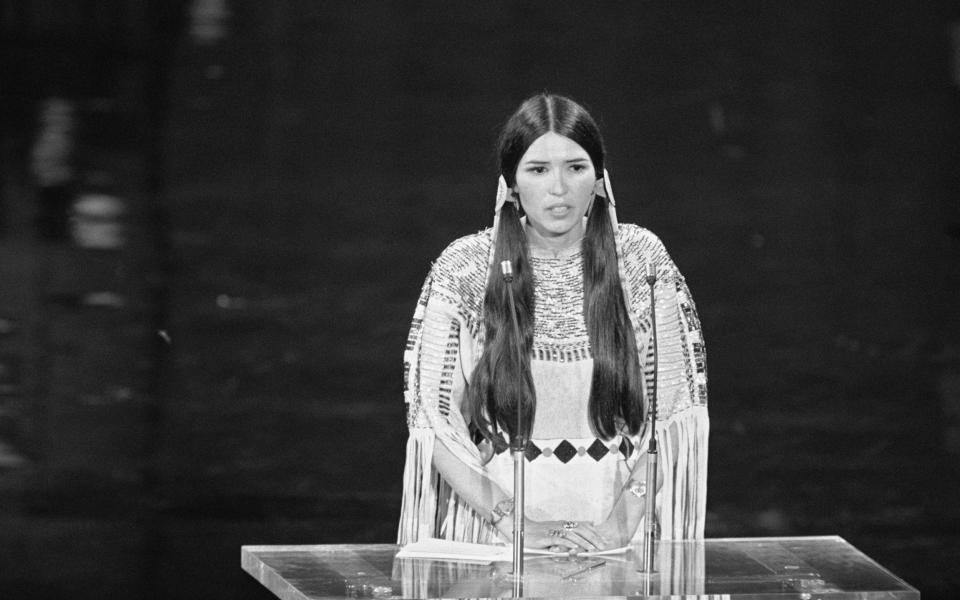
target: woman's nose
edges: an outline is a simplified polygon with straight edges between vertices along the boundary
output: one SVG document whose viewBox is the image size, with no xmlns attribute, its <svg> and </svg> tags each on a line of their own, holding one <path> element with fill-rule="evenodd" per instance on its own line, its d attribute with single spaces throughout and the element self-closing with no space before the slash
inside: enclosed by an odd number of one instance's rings
<svg viewBox="0 0 960 600">
<path fill-rule="evenodd" d="M 559 195 L 563 194 L 566 188 L 566 183 L 563 174 L 559 169 L 553 175 L 549 192 L 555 195 Z"/>
</svg>

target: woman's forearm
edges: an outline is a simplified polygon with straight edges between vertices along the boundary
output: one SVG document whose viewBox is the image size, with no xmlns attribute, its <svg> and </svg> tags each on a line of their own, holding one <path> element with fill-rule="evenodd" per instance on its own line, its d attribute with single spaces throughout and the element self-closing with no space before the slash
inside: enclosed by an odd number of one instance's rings
<svg viewBox="0 0 960 600">
<path fill-rule="evenodd" d="M 648 481 L 647 468 L 649 457 L 647 450 L 643 448 L 642 453 L 635 463 L 625 483 L 618 492 L 616 500 L 605 524 L 605 530 L 610 531 L 616 531 L 625 542 L 631 540 L 639 526 L 645 511 L 648 494 L 654 494 L 664 485 L 665 467 L 662 461 L 663 452 L 660 453 L 661 460 L 658 461 L 656 490 L 651 489 Z M 676 455 L 677 449 L 677 435 L 668 435 L 672 450 L 671 455 Z"/>
<path fill-rule="evenodd" d="M 490 521 L 497 506 L 509 506 L 510 495 L 488 477 L 467 466 L 449 451 L 439 438 L 434 448 L 433 463 L 444 479 L 462 499 L 480 515 Z M 502 533 L 508 536 L 512 528 L 512 518 L 501 518 L 496 524 L 497 529 Z"/>
</svg>

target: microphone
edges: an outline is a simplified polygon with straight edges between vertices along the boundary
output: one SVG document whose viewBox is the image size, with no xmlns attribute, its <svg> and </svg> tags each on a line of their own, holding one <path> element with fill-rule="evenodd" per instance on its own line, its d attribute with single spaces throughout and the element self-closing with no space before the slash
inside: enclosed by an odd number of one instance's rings
<svg viewBox="0 0 960 600">
<path fill-rule="evenodd" d="M 513 273 L 512 264 L 510 260 L 503 260 L 500 264 L 502 278 L 506 284 L 508 302 L 513 328 L 514 344 L 517 356 L 518 363 L 522 368 L 522 347 L 520 341 L 521 340 L 515 305 L 515 293 L 512 284 L 514 280 Z M 522 416 L 522 405 L 521 398 L 518 398 L 517 405 L 517 415 L 516 429 L 511 443 L 512 447 L 516 449 L 525 450 L 525 440 L 523 439 Z"/>
<path fill-rule="evenodd" d="M 656 283 L 657 279 L 656 266 L 652 262 L 648 261 L 645 267 L 646 278 L 645 278 L 648 285 L 652 285 Z"/>
<path fill-rule="evenodd" d="M 643 564 L 643 571 L 650 574 L 655 572 L 654 556 L 656 543 L 659 539 L 659 529 L 656 522 L 656 499 L 659 455 L 657 435 L 657 415 L 658 409 L 657 386 L 658 356 L 658 340 L 657 335 L 655 285 L 657 281 L 656 267 L 649 258 L 646 264 L 646 281 L 649 286 L 650 294 L 651 320 L 651 345 L 653 357 L 653 374 L 651 382 L 650 399 L 648 410 L 650 433 L 648 445 L 646 485 L 648 491 L 645 501 L 645 520 Z"/>
<path fill-rule="evenodd" d="M 511 455 L 514 465 L 514 504 L 513 553 L 512 558 L 515 596 L 519 597 L 522 593 L 522 580 L 524 572 L 523 552 L 524 548 L 524 459 L 526 442 L 523 435 L 522 410 L 522 398 L 517 397 L 517 405 L 516 426 L 511 444 Z M 512 265 L 510 260 L 505 260 L 500 263 L 502 277 L 506 284 L 509 308 L 511 315 L 516 353 L 516 359 L 522 367 L 522 348 L 514 298 Z"/>
<path fill-rule="evenodd" d="M 500 263 L 502 278 L 507 283 L 512 283 L 513 279 L 513 274 L 512 265 L 510 260 L 505 260 Z M 512 288 L 510 288 L 512 294 Z"/>
</svg>

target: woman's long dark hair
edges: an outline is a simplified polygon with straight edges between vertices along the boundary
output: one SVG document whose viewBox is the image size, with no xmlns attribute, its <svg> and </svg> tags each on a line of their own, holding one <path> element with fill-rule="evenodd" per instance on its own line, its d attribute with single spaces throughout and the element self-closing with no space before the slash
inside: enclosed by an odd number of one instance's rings
<svg viewBox="0 0 960 600">
<path fill-rule="evenodd" d="M 489 275 L 484 302 L 485 341 L 484 350 L 472 375 L 467 394 L 474 428 L 500 451 L 507 446 L 500 431 L 513 438 L 516 432 L 517 403 L 521 403 L 523 415 L 522 439 L 530 438 L 536 411 L 536 397 L 530 367 L 534 326 L 534 299 L 533 274 L 528 260 L 527 241 L 517 206 L 508 201 L 502 209 L 494 252 L 494 267 Z M 644 409 L 641 372 L 634 333 L 625 302 L 620 279 L 614 231 L 609 218 L 607 200 L 599 195 L 592 202 L 582 247 L 584 271 L 584 315 L 594 362 L 588 412 L 598 436 L 608 439 L 617 434 L 621 421 L 630 434 L 636 434 L 642 425 Z M 603 176 L 605 152 L 599 130 L 589 113 L 577 103 L 563 96 L 540 94 L 525 101 L 504 125 L 498 145 L 501 173 L 511 188 L 515 185 L 518 162 L 532 143 L 547 132 L 555 132 L 579 144 L 589 155 L 598 178 Z M 497 266 L 506 259 L 514 264 L 517 318 L 521 344 L 521 355 L 518 360 L 505 283 Z"/>
</svg>

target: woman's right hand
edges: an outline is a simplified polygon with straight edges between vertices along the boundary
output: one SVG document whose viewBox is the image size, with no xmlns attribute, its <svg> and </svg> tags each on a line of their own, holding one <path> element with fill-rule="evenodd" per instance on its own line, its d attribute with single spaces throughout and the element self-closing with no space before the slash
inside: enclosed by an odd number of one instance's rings
<svg viewBox="0 0 960 600">
<path fill-rule="evenodd" d="M 526 519 L 524 525 L 524 546 L 528 548 L 539 548 L 548 549 L 559 552 L 570 552 L 574 553 L 604 549 L 608 543 L 591 522 L 563 521 L 538 521 Z M 508 518 L 501 521 L 499 530 L 506 539 L 512 539 L 513 521 Z"/>
</svg>

